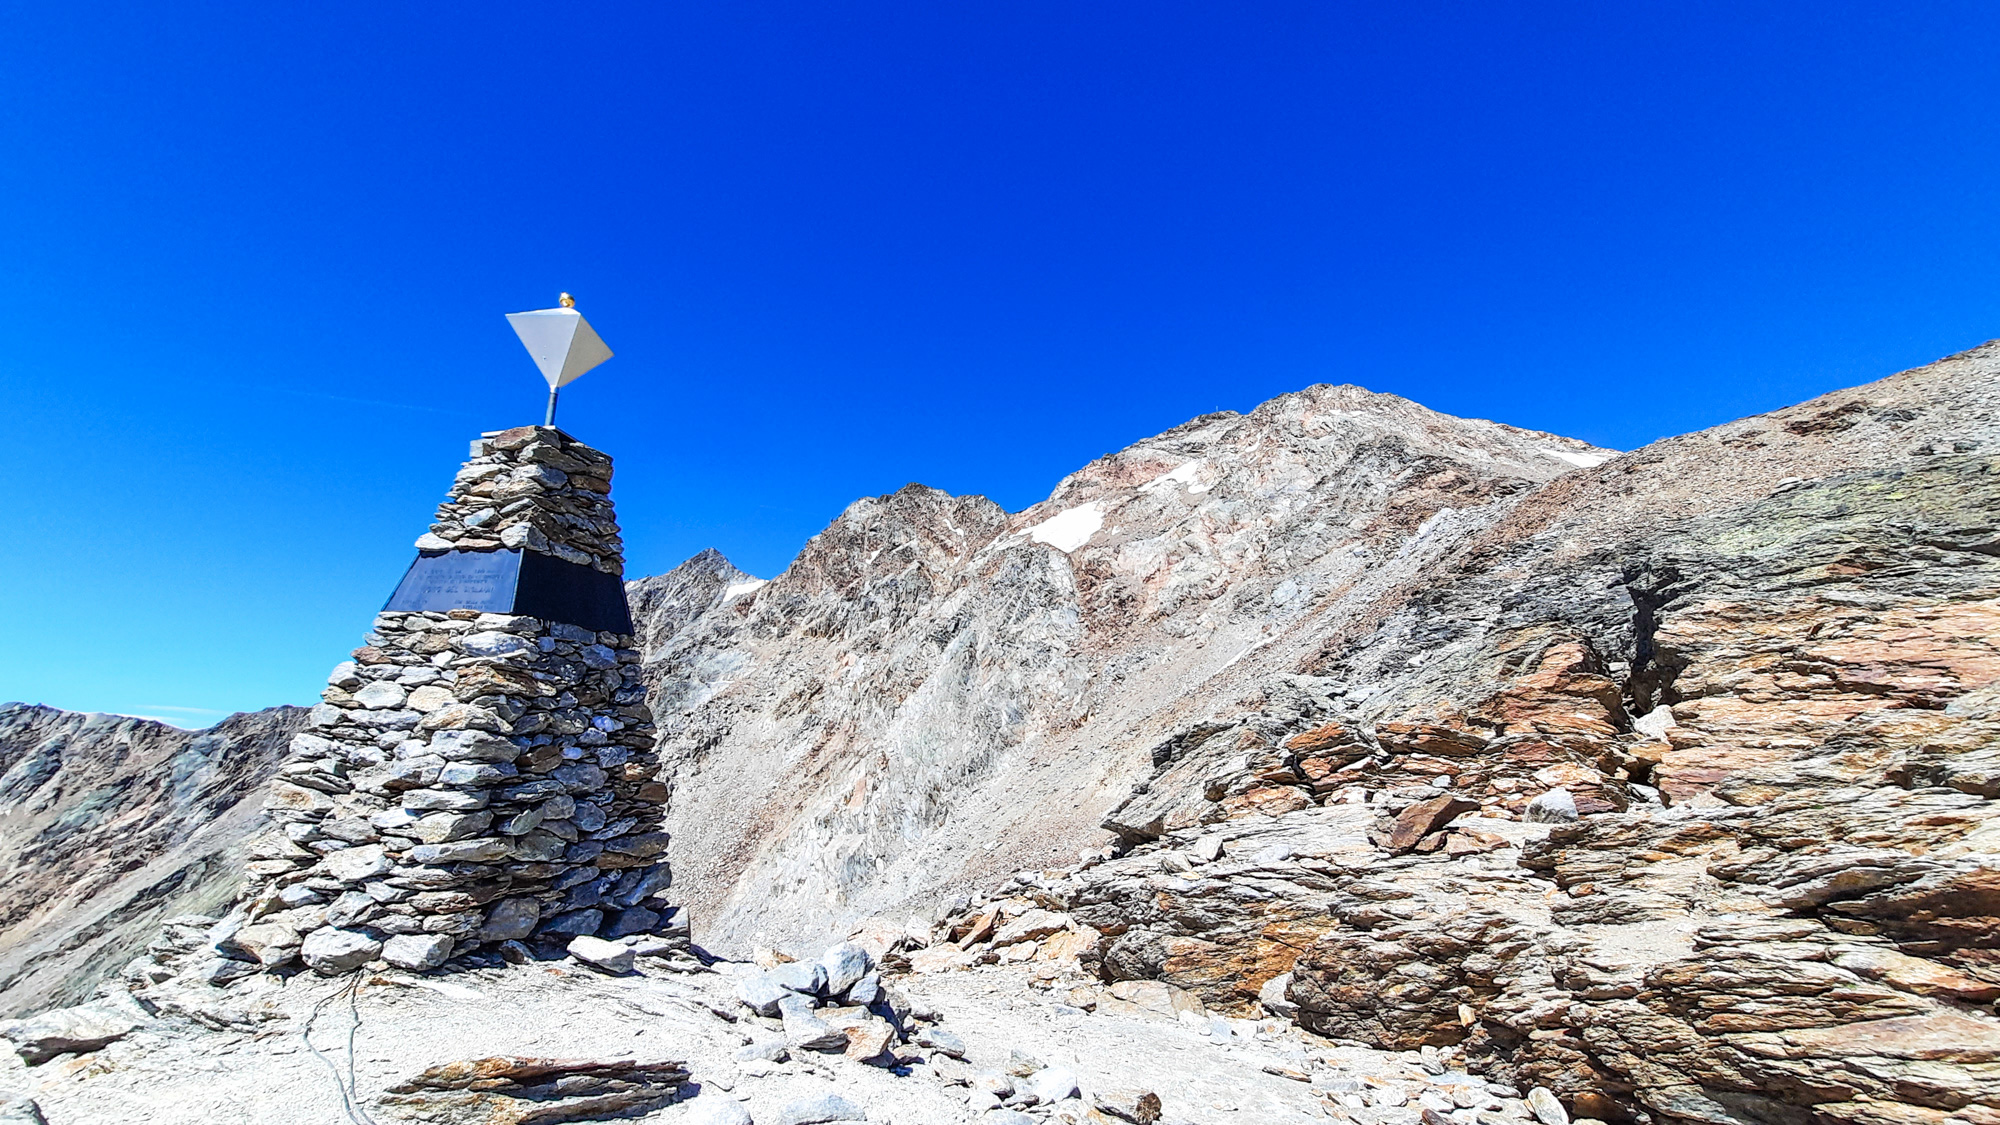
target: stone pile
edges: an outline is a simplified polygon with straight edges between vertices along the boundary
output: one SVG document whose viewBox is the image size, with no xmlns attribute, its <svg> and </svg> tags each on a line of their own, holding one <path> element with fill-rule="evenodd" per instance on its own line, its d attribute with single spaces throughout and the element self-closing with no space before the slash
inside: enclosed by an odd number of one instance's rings
<svg viewBox="0 0 2000 1125">
<path fill-rule="evenodd" d="M 1085 1096 L 1076 1072 L 1015 1050 L 1002 1069 L 983 1069 L 967 1061 L 969 1049 L 964 1038 L 943 1023 L 941 1013 L 913 1003 L 884 980 L 911 962 L 897 952 L 929 939 L 916 934 L 877 930 L 828 948 L 817 961 L 784 961 L 769 951 L 758 951 L 765 968 L 737 981 L 736 999 L 756 1017 L 780 1023 L 783 1038 L 754 1036 L 735 1056 L 742 1075 L 767 1077 L 788 1059 L 812 1053 L 837 1054 L 904 1075 L 926 1072 L 947 1087 L 958 1088 L 970 1111 L 992 1125 L 1022 1122 L 1130 1121 L 1142 1125 L 1159 1120 L 1161 1100 L 1151 1091 L 1107 1088 Z M 849 1120 L 841 1117 L 794 1116 L 788 1105 L 778 1121 L 811 1122 Z M 986 946 L 991 947 L 990 915 Z"/>
<path fill-rule="evenodd" d="M 873 956 L 858 944 L 844 942 L 829 948 L 819 960 L 775 963 L 769 969 L 743 978 L 737 985 L 738 1001 L 761 1017 L 781 1019 L 784 1032 L 783 1048 L 790 1050 L 839 1051 L 860 1061 L 895 1062 L 886 1052 L 903 1038 L 909 1011 L 908 1003 L 884 990 Z M 779 1045 L 753 1046 L 747 1050 L 769 1054 Z"/>
<path fill-rule="evenodd" d="M 610 499 L 612 459 L 551 427 L 523 427 L 485 435 L 472 445 L 471 456 L 455 478 L 449 499 L 437 510 L 436 521 L 414 544 L 422 551 L 517 549 L 533 550 L 613 575 L 622 575 L 622 542 Z"/>
<path fill-rule="evenodd" d="M 375 960 L 418 971 L 488 946 L 517 961 L 531 955 L 527 940 L 557 948 L 581 934 L 613 939 L 652 932 L 684 937 L 658 898 L 671 882 L 659 820 L 668 789 L 657 780 L 651 720 L 632 637 L 529 616 L 453 609 L 382 613 L 352 660 L 338 665 L 271 789 L 269 810 L 279 829 L 253 842 L 249 871 L 256 886 L 245 924 L 222 942 L 223 953 L 276 968 L 300 958 L 320 973 L 346 972 Z M 463 548 L 511 545 L 618 573 L 618 539 L 607 496 L 610 459 L 551 429 L 535 427 L 490 434 L 477 443 L 434 535 Z"/>
</svg>

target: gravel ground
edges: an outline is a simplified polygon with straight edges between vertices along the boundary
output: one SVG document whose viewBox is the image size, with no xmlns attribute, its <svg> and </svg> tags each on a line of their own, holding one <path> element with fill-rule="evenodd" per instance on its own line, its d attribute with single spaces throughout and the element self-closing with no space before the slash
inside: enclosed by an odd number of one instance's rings
<svg viewBox="0 0 2000 1125">
<path fill-rule="evenodd" d="M 349 995 L 346 980 L 252 978 L 226 990 L 208 990 L 193 1015 L 158 1019 L 111 1046 L 29 1068 L 9 1053 L 0 1062 L 0 1097 L 33 1097 L 51 1125 L 145 1121 L 151 1125 L 270 1125 L 347 1122 L 336 1074 L 347 1075 L 352 1028 L 352 1070 L 360 1113 L 382 1125 L 411 1118 L 374 1100 L 386 1087 L 435 1064 L 498 1055 L 685 1061 L 695 1077 L 683 1101 L 637 1120 L 679 1122 L 710 1098 L 739 1100 L 759 1123 L 776 1120 L 785 1104 L 833 1092 L 868 1110 L 868 1121 L 912 1125 L 978 1121 L 982 1106 L 968 1103 L 969 1089 L 945 1081 L 952 1064 L 916 1065 L 903 1074 L 816 1052 L 768 1067 L 734 1061 L 747 1037 L 774 1038 L 779 1023 L 750 1016 L 733 998 L 734 980 L 751 967 L 722 963 L 713 971 L 683 975 L 649 964 L 630 976 L 612 977 L 563 961 L 434 977 L 369 976 Z M 1034 965 L 997 966 L 899 979 L 896 985 L 964 1040 L 973 1070 L 1004 1070 L 1016 1052 L 1075 1071 L 1085 1095 L 1116 1088 L 1149 1088 L 1163 1099 L 1166 1122 L 1318 1120 L 1328 1115 L 1305 1081 L 1266 1072 L 1265 1068 L 1328 1071 L 1326 1060 L 1348 1060 L 1345 1072 L 1422 1076 L 1419 1057 L 1337 1048 L 1271 1021 L 1173 1019 L 1157 1014 L 1090 1014 L 1069 1005 L 1067 990 L 1031 980 Z M 195 1020 L 234 1020 L 238 1027 L 212 1031 Z"/>
</svg>

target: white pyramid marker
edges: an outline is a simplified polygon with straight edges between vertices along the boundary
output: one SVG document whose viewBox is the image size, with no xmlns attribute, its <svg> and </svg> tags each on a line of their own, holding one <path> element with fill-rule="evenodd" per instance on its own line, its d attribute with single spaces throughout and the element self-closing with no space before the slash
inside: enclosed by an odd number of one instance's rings
<svg viewBox="0 0 2000 1125">
<path fill-rule="evenodd" d="M 565 293 L 560 296 L 561 307 L 506 314 L 507 319 L 549 385 L 551 393 L 544 425 L 553 426 L 558 390 L 614 355 L 578 310 L 569 295 Z"/>
</svg>

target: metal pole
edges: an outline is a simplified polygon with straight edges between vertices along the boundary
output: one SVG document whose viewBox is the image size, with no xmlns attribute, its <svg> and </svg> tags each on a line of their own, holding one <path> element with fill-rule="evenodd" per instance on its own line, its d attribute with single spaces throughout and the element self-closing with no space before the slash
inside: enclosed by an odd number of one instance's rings
<svg viewBox="0 0 2000 1125">
<path fill-rule="evenodd" d="M 545 427 L 553 427 L 556 412 L 558 397 L 558 389 L 552 386 L 548 401 L 544 423 Z"/>
</svg>

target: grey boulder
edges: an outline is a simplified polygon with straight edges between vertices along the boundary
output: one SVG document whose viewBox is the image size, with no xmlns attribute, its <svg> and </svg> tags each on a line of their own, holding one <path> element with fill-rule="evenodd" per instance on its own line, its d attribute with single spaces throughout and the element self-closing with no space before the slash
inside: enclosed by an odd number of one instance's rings
<svg viewBox="0 0 2000 1125">
<path fill-rule="evenodd" d="M 569 954 L 578 960 L 610 973 L 619 974 L 629 973 L 633 968 L 635 953 L 631 948 L 620 943 L 608 941 L 587 935 L 581 935 L 574 938 L 566 947 Z"/>
<path fill-rule="evenodd" d="M 381 956 L 390 965 L 414 971 L 427 971 L 441 966 L 449 957 L 454 946 L 454 939 L 444 933 L 391 936 L 383 945 Z"/>
<path fill-rule="evenodd" d="M 1077 1076 L 1070 1070 L 1060 1067 L 1050 1067 L 1034 1073 L 1023 1085 L 1032 1093 L 1040 1104 L 1053 1104 L 1078 1095 L 1079 1090 Z"/>
<path fill-rule="evenodd" d="M 859 1122 L 867 1120 L 864 1108 L 836 1094 L 822 1094 L 792 1101 L 781 1108 L 768 1125 L 822 1125 L 833 1122 Z"/>
<path fill-rule="evenodd" d="M 531 934 L 540 917 L 540 904 L 536 899 L 525 897 L 503 899 L 491 907 L 478 935 L 481 940 L 493 942 L 525 938 Z"/>
<path fill-rule="evenodd" d="M 1287 991 L 1294 977 L 1290 971 L 1269 979 L 1259 990 L 1259 1001 L 1262 1007 L 1273 1015 L 1286 1019 L 1294 1018 L 1298 1011 L 1298 1006 L 1287 998 Z"/>
<path fill-rule="evenodd" d="M 216 951 L 227 957 L 254 962 L 268 968 L 277 967 L 288 963 L 298 955 L 301 943 L 301 936 L 292 928 L 274 923 L 244 925 L 215 943 Z"/>
<path fill-rule="evenodd" d="M 872 1006 L 882 995 L 879 972 L 871 971 L 845 990 L 845 999 L 849 1005 Z"/>
<path fill-rule="evenodd" d="M 328 926 L 320 928 L 305 938 L 300 950 L 300 956 L 310 968 L 321 975 L 331 976 L 357 969 L 378 957 L 383 945 L 365 933 Z"/>
<path fill-rule="evenodd" d="M 791 962 L 776 966 L 765 973 L 766 977 L 774 983 L 792 992 L 812 996 L 823 995 L 826 984 L 826 971 L 818 962 Z"/>
<path fill-rule="evenodd" d="M 605 935 L 615 938 L 637 934 L 650 933 L 659 925 L 661 918 L 657 912 L 641 907 L 628 907 L 618 911 L 611 919 Z"/>
<path fill-rule="evenodd" d="M 795 1050 L 829 1050 L 844 1049 L 848 1041 L 844 1031 L 833 1027 L 813 1014 L 810 999 L 793 993 L 779 1002 L 787 1046 Z"/>
<path fill-rule="evenodd" d="M 1529 822 L 1542 823 L 1567 823 L 1579 820 L 1579 813 L 1573 797 L 1566 789 L 1558 788 L 1542 794 L 1531 801 L 1525 810 L 1524 819 Z"/>
<path fill-rule="evenodd" d="M 384 848 L 378 844 L 342 849 L 329 853 L 321 862 L 320 866 L 328 875 L 344 883 L 357 884 L 386 873 L 394 867 Z"/>
<path fill-rule="evenodd" d="M 769 979 L 766 974 L 760 973 L 743 978 L 738 984 L 736 993 L 740 1002 L 762 1016 L 774 1017 L 779 1015 L 779 1004 L 786 996 L 797 995 Z"/>
<path fill-rule="evenodd" d="M 935 1050 L 952 1057 L 962 1059 L 966 1053 L 966 1045 L 958 1035 L 943 1027 L 931 1027 L 918 1032 L 917 1041 L 920 1046 Z"/>
<path fill-rule="evenodd" d="M 31 1017 L 0 1023 L 0 1038 L 7 1040 L 26 1065 L 38 1065 L 62 1054 L 92 1051 L 124 1038 L 141 1022 L 129 1015 L 98 1004 L 88 1004 L 76 1007 L 52 1010 Z"/>
<path fill-rule="evenodd" d="M 826 995 L 841 995 L 865 976 L 873 966 L 872 959 L 866 950 L 852 942 L 842 942 L 827 949 L 819 962 L 824 972 L 823 990 Z"/>
</svg>

